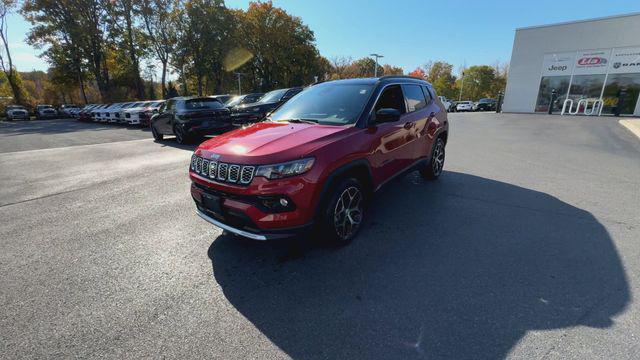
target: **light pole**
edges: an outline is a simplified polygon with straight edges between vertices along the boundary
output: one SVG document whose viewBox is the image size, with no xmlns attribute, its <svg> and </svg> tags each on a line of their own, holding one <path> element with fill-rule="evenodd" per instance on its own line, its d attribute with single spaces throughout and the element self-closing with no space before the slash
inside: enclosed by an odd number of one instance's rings
<svg viewBox="0 0 640 360">
<path fill-rule="evenodd" d="M 241 76 L 245 74 L 238 72 L 233 73 L 237 76 L 238 80 L 238 95 L 242 95 L 241 90 Z"/>
<path fill-rule="evenodd" d="M 459 96 L 459 101 L 461 101 L 461 99 L 464 83 L 464 71 L 462 71 L 461 86 Z"/>
<path fill-rule="evenodd" d="M 378 61 L 378 59 L 383 57 L 385 56 L 375 53 L 373 53 L 369 55 L 375 57 L 375 64 L 374 73 L 374 77 L 377 77 Z"/>
</svg>

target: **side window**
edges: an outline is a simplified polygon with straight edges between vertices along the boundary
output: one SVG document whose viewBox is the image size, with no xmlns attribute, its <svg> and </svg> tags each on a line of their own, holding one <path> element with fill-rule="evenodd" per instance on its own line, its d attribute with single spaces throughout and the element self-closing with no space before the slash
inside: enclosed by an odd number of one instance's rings
<svg viewBox="0 0 640 360">
<path fill-rule="evenodd" d="M 423 108 L 427 105 L 427 101 L 423 92 L 420 85 L 402 85 L 403 89 L 407 103 L 408 111 L 411 112 L 419 110 Z"/>
<path fill-rule="evenodd" d="M 376 103 L 374 110 L 374 113 L 381 109 L 390 108 L 398 110 L 402 114 L 407 113 L 405 105 L 404 96 L 400 85 L 392 85 L 387 87 L 386 87 Z"/>
<path fill-rule="evenodd" d="M 431 102 L 429 101 L 435 99 L 435 91 L 431 88 L 426 86 L 422 86 L 423 90 L 427 99 L 427 103 Z M 446 98 L 442 96 L 438 96 L 438 99 L 439 97 L 441 101 L 445 101 L 446 99 Z"/>
<path fill-rule="evenodd" d="M 166 109 L 167 111 L 171 111 L 175 110 L 176 106 L 176 101 L 174 100 L 168 100 L 166 104 Z"/>
</svg>

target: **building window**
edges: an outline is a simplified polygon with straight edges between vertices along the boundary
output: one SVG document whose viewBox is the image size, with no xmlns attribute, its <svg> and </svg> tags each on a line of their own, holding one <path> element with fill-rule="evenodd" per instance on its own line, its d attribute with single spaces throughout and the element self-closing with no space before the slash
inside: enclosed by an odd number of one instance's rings
<svg viewBox="0 0 640 360">
<path fill-rule="evenodd" d="M 569 98 L 573 99 L 575 103 L 581 99 L 591 99 L 596 100 L 600 98 L 605 78 L 605 74 L 599 74 L 595 75 L 574 75 L 571 84 L 571 88 L 569 94 Z"/>
<path fill-rule="evenodd" d="M 637 103 L 640 91 L 640 73 L 634 73 L 632 74 L 611 74 L 608 76 L 603 95 L 604 107 L 602 113 L 605 114 L 614 114 L 618 104 L 618 98 L 621 89 L 626 89 L 626 94 L 619 114 L 628 115 L 633 114 Z"/>
<path fill-rule="evenodd" d="M 538 97 L 535 110 L 537 112 L 548 112 L 552 91 L 555 90 L 557 95 L 553 105 L 552 112 L 560 112 L 562 108 L 563 103 L 566 98 L 567 92 L 569 88 L 570 76 L 550 76 L 542 77 L 539 89 Z"/>
</svg>

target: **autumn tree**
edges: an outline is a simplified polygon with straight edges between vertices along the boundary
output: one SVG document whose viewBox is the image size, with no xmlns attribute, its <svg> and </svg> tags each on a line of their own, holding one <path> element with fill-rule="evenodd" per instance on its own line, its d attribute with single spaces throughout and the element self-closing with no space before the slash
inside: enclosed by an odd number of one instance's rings
<svg viewBox="0 0 640 360">
<path fill-rule="evenodd" d="M 421 79 L 425 79 L 426 77 L 425 71 L 422 68 L 418 67 L 408 74 L 410 75 L 409 76 L 415 77 Z"/>
</svg>

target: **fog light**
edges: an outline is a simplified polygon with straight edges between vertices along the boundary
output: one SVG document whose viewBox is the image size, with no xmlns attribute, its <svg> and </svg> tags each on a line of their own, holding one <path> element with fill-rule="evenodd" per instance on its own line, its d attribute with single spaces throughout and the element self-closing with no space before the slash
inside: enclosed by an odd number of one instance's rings
<svg viewBox="0 0 640 360">
<path fill-rule="evenodd" d="M 285 198 L 281 198 L 279 201 L 280 205 L 286 208 L 288 206 L 289 202 Z"/>
</svg>

